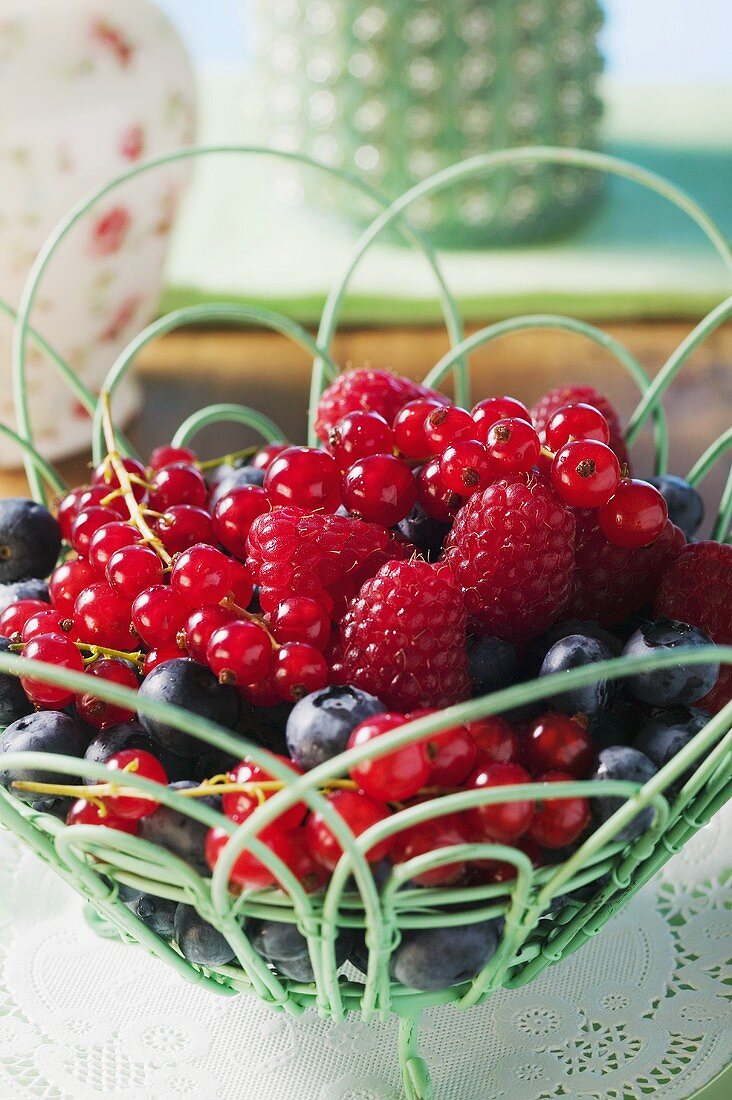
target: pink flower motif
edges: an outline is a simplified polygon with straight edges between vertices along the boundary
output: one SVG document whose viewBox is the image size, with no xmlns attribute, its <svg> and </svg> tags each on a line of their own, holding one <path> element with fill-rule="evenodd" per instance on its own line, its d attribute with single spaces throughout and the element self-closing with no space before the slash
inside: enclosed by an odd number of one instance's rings
<svg viewBox="0 0 732 1100">
<path fill-rule="evenodd" d="M 132 221 L 128 208 L 119 206 L 113 208 L 96 221 L 92 230 L 92 238 L 90 248 L 92 254 L 99 256 L 106 256 L 116 253 L 122 247 Z"/>
<path fill-rule="evenodd" d="M 133 46 L 120 30 L 105 20 L 98 20 L 93 23 L 91 30 L 92 38 L 103 47 L 111 52 L 122 67 L 128 67 L 132 59 L 134 52 Z"/>
<path fill-rule="evenodd" d="M 122 301 L 107 323 L 105 327 L 99 334 L 99 339 L 103 342 L 111 342 L 117 340 L 125 329 L 132 321 L 142 301 L 142 297 L 138 295 L 131 295 Z"/>
<path fill-rule="evenodd" d="M 119 149 L 123 158 L 129 161 L 136 161 L 142 156 L 145 150 L 145 137 L 143 127 L 139 124 L 135 124 L 128 129 L 122 134 Z"/>
</svg>

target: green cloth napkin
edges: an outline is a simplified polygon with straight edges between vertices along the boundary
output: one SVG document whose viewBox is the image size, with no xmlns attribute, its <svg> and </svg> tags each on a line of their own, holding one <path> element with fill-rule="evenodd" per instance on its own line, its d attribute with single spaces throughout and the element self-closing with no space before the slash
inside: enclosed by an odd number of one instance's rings
<svg viewBox="0 0 732 1100">
<path fill-rule="evenodd" d="M 441 252 L 444 273 L 467 321 L 487 321 L 522 312 L 548 311 L 604 319 L 667 317 L 697 318 L 730 293 L 730 278 L 721 261 L 696 225 L 665 200 L 625 180 L 608 179 L 600 205 L 574 233 L 543 244 L 492 250 Z M 299 188 L 290 168 L 270 157 L 236 159 L 226 156 L 200 161 L 175 235 L 162 308 L 166 309 L 218 300 L 253 303 L 276 309 L 305 324 L 316 324 L 328 289 L 347 261 L 357 236 L 356 228 L 296 200 Z M 732 237 L 732 97 L 728 89 L 698 88 L 636 89 L 608 86 L 605 149 L 662 174 L 694 196 Z M 374 325 L 440 321 L 441 315 L 431 271 L 419 251 L 391 243 L 377 242 L 359 267 L 341 312 L 342 323 Z M 246 72 L 216 69 L 202 73 L 201 141 L 267 144 L 267 136 L 255 107 L 261 96 Z"/>
</svg>

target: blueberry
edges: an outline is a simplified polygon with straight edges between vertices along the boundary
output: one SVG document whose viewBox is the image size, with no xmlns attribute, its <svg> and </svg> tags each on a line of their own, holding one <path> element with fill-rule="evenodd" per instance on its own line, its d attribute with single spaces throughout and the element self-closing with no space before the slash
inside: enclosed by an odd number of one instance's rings
<svg viewBox="0 0 732 1100">
<path fill-rule="evenodd" d="M 599 751 L 604 748 L 617 745 L 626 745 L 632 743 L 648 718 L 648 712 L 639 703 L 626 699 L 620 695 L 608 708 L 601 711 L 591 720 L 589 727 L 595 749 Z"/>
<path fill-rule="evenodd" d="M 451 527 L 429 515 L 420 504 L 416 503 L 409 514 L 397 524 L 397 531 L 420 550 L 429 561 L 435 561 L 442 551 L 444 540 Z"/>
<path fill-rule="evenodd" d="M 646 755 L 636 749 L 625 746 L 611 746 L 599 752 L 598 765 L 595 773 L 587 778 L 603 781 L 608 780 L 625 780 L 643 785 L 654 776 L 658 769 Z M 625 826 L 615 835 L 614 840 L 627 842 L 642 834 L 651 826 L 654 815 L 653 806 L 648 806 L 642 810 Z M 603 796 L 591 798 L 593 814 L 599 822 L 605 822 L 626 802 L 622 796 Z"/>
<path fill-rule="evenodd" d="M 177 906 L 174 918 L 174 933 L 175 939 L 184 957 L 191 962 L 206 967 L 215 967 L 225 965 L 234 959 L 235 953 L 226 939 L 215 927 L 203 920 L 193 906 L 181 903 Z"/>
<path fill-rule="evenodd" d="M 142 683 L 139 690 L 139 698 L 172 704 L 226 728 L 233 729 L 239 713 L 238 694 L 233 686 L 221 684 L 209 669 L 188 658 L 174 658 L 155 667 Z M 197 757 L 201 755 L 203 742 L 196 737 L 182 731 L 166 722 L 140 714 L 139 719 L 145 730 L 169 751 L 185 757 Z"/>
<path fill-rule="evenodd" d="M 306 939 L 295 924 L 275 921 L 251 919 L 247 921 L 245 930 L 255 950 L 284 976 L 298 982 L 311 984 L 315 979 Z M 348 958 L 352 942 L 350 930 L 341 929 L 336 940 L 336 964 L 339 968 Z"/>
<path fill-rule="evenodd" d="M 29 577 L 42 578 L 47 577 L 55 566 L 60 551 L 62 538 L 59 524 L 44 506 L 23 498 L 8 498 L 0 501 L 0 583 L 14 582 Z"/>
<path fill-rule="evenodd" d="M 185 778 L 202 782 L 216 775 L 224 774 L 229 771 L 241 760 L 244 750 L 237 757 L 215 747 L 211 747 L 194 761 L 188 758 Z"/>
<path fill-rule="evenodd" d="M 453 927 L 406 930 L 391 957 L 390 972 L 393 979 L 408 987 L 425 991 L 439 991 L 469 981 L 483 969 L 498 947 L 498 938 L 495 922 L 489 921 Z"/>
<path fill-rule="evenodd" d="M 656 476 L 645 479 L 657 488 L 667 503 L 669 519 L 682 530 L 688 540 L 696 533 L 701 524 L 704 517 L 704 504 L 701 496 L 688 482 L 681 478 L 673 475 Z"/>
<path fill-rule="evenodd" d="M 91 762 L 103 764 L 114 754 L 126 749 L 143 749 L 161 760 L 169 779 L 177 779 L 187 775 L 190 771 L 190 761 L 166 751 L 143 727 L 139 721 L 134 719 L 107 727 L 102 731 L 92 730 L 92 737 L 85 754 L 85 759 Z M 86 783 L 93 784 L 100 780 L 87 778 Z"/>
<path fill-rule="evenodd" d="M 45 602 L 50 602 L 48 586 L 46 582 L 37 578 L 30 578 L 6 584 L 0 582 L 0 614 L 12 604 L 22 599 L 33 599 Z"/>
<path fill-rule="evenodd" d="M 179 904 L 173 901 L 150 894 L 142 893 L 135 900 L 130 907 L 140 920 L 157 935 L 166 940 L 172 939 L 174 932 L 174 918 Z"/>
<path fill-rule="evenodd" d="M 660 769 L 701 731 L 709 720 L 709 714 L 697 708 L 686 708 L 682 706 L 674 706 L 657 712 L 650 717 L 635 741 L 635 747 L 642 752 Z"/>
<path fill-rule="evenodd" d="M 540 669 L 539 676 L 544 677 L 555 673 L 559 673 L 612 659 L 613 654 L 603 643 L 592 637 L 580 634 L 571 634 L 554 643 L 546 654 Z M 615 682 L 602 678 L 598 678 L 586 686 L 564 691 L 551 697 L 551 706 L 562 712 L 572 715 L 581 712 L 591 719 L 607 707 L 615 692 Z"/>
<path fill-rule="evenodd" d="M 142 891 L 135 887 L 132 887 L 120 882 L 117 883 L 118 893 L 118 899 L 129 906 L 134 905 L 140 898 L 144 896 Z"/>
<path fill-rule="evenodd" d="M 21 718 L 9 725 L 0 736 L 0 785 L 8 788 L 13 781 L 25 781 L 61 784 L 79 783 L 79 778 L 51 770 L 34 767 L 24 767 L 2 768 L 2 754 L 12 752 L 31 752 L 52 753 L 79 758 L 83 757 L 88 743 L 88 732 L 73 718 L 59 711 L 38 711 Z M 28 792 L 16 792 L 20 798 L 39 809 L 43 809 L 55 801 L 53 796 Z"/>
<path fill-rule="evenodd" d="M 139 834 L 141 838 L 170 851 L 189 864 L 198 872 L 205 875 L 209 873 L 205 855 L 205 844 L 208 827 L 183 812 L 161 804 L 155 811 L 142 819 L 139 826 Z M 196 799 L 197 804 L 204 803 L 215 809 L 220 809 L 220 800 L 214 796 L 204 796 Z M 186 789 L 199 785 L 191 780 L 182 780 L 169 785 L 172 790 Z"/>
<path fill-rule="evenodd" d="M 356 726 L 370 716 L 384 712 L 385 708 L 377 698 L 357 688 L 345 685 L 327 687 L 306 696 L 295 704 L 287 721 L 286 736 L 289 755 L 303 770 L 308 770 L 344 751 L 351 733 Z"/>
<path fill-rule="evenodd" d="M 627 689 L 636 699 L 653 706 L 689 705 L 699 700 L 710 691 L 718 679 L 720 665 L 717 661 L 702 665 L 684 664 L 683 649 L 711 645 L 709 637 L 697 628 L 676 620 L 663 619 L 642 625 L 629 639 L 623 651 L 626 655 L 640 656 L 669 651 L 678 651 L 678 665 L 634 675 L 627 679 Z"/>
<path fill-rule="evenodd" d="M 245 486 L 263 486 L 265 471 L 251 466 L 247 466 L 236 468 L 230 465 L 224 465 L 217 468 L 217 477 L 208 480 L 212 487 L 209 503 L 209 509 L 212 513 L 218 501 L 232 489 Z"/>
<path fill-rule="evenodd" d="M 490 636 L 470 637 L 468 641 L 468 671 L 471 682 L 471 692 L 474 698 L 511 685 L 516 681 L 518 668 L 516 647 L 510 642 Z"/>
<path fill-rule="evenodd" d="M 17 677 L 9 673 L 0 673 L 0 726 L 6 726 L 31 713 L 35 709 L 27 697 Z M 10 651 L 10 642 L 7 638 L 0 636 L 0 652 L 6 653 Z"/>
<path fill-rule="evenodd" d="M 582 635 L 596 640 L 604 645 L 610 652 L 613 657 L 619 656 L 622 651 L 622 646 L 615 635 L 592 620 L 567 619 L 563 622 L 555 624 L 542 638 L 547 651 L 557 642 L 571 635 Z"/>
</svg>

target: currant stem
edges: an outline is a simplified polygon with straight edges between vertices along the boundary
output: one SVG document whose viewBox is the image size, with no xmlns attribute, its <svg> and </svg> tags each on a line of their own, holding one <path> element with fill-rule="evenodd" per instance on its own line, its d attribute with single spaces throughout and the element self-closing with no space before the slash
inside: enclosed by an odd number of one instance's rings
<svg viewBox="0 0 732 1100">
<path fill-rule="evenodd" d="M 85 665 L 90 665 L 100 658 L 114 658 L 126 661 L 140 668 L 144 665 L 145 655 L 142 651 L 128 652 L 108 648 L 81 642 L 75 640 L 74 644 L 82 653 L 86 652 L 90 655 L 84 658 Z M 10 645 L 10 652 L 21 653 L 27 643 L 21 641 Z"/>
<path fill-rule="evenodd" d="M 124 465 L 116 448 L 116 443 L 111 415 L 111 407 L 109 393 L 105 391 L 100 396 L 103 408 L 102 422 L 105 440 L 108 450 L 107 459 L 116 475 L 133 522 L 144 538 L 155 550 L 165 565 L 170 565 L 172 560 L 162 542 L 151 529 L 134 494 L 131 476 Z"/>
<path fill-rule="evenodd" d="M 197 463 L 198 469 L 204 471 L 215 468 L 222 465 L 231 464 L 240 459 L 252 457 L 258 452 L 259 447 L 255 446 L 251 446 L 228 454 L 218 458 Z"/>
</svg>

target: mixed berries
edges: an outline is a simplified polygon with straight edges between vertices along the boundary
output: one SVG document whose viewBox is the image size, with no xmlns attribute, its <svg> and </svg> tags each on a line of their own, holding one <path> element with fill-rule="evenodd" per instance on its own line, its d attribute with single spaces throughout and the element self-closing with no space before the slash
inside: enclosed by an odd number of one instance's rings
<svg viewBox="0 0 732 1100">
<path fill-rule="evenodd" d="M 417 383 L 377 370 L 342 374 L 325 392 L 317 411 L 318 448 L 272 443 L 254 452 L 204 464 L 190 447 L 160 446 L 144 463 L 112 454 L 50 511 L 24 499 L 0 502 L 0 650 L 85 674 L 88 691 L 54 687 L 26 670 L 20 679 L 0 673 L 0 783 L 37 808 L 64 815 L 69 825 L 116 828 L 167 848 L 202 874 L 212 873 L 231 834 L 286 783 L 251 759 L 247 746 L 266 746 L 292 778 L 455 703 L 515 684 L 632 654 L 679 649 L 677 666 L 620 680 L 599 676 L 588 686 L 559 693 L 546 703 L 444 730 L 359 761 L 321 791 L 355 837 L 407 807 L 459 791 L 526 788 L 511 797 L 440 815 L 374 843 L 365 854 L 376 874 L 437 849 L 457 849 L 437 866 L 416 872 L 410 888 L 509 883 L 516 869 L 507 861 L 464 858 L 465 844 L 511 844 L 537 867 L 576 845 L 617 809 L 621 799 L 570 796 L 560 785 L 584 779 L 645 781 L 683 747 L 732 694 L 731 676 L 716 663 L 686 664 L 683 651 L 713 642 L 730 643 L 732 546 L 687 542 L 703 520 L 699 494 L 679 478 L 632 479 L 619 422 L 608 401 L 589 387 L 568 387 L 548 394 L 531 410 L 514 396 L 489 396 L 469 411 Z M 472 977 L 496 949 L 497 926 L 488 921 L 452 930 L 428 929 L 407 933 L 392 958 L 392 976 L 416 988 L 433 989 Z M 325 816 L 298 801 L 257 834 L 308 891 L 323 890 L 342 855 L 341 842 Z M 187 906 L 131 891 L 127 901 L 141 920 L 202 966 L 223 965 L 234 956 L 224 938 Z M 146 708 L 101 701 L 94 692 L 99 681 L 124 686 L 144 701 L 169 703 L 231 731 L 242 744 L 239 758 L 217 750 Z M 247 928 L 254 947 L 286 976 L 312 981 L 306 942 L 297 928 L 258 919 Z M 2 753 L 43 750 L 104 765 L 117 774 L 97 783 L 39 768 L 2 768 Z M 156 801 L 155 787 L 166 786 L 221 811 L 228 826 L 208 827 Z M 229 882 L 235 892 L 278 887 L 274 873 L 246 847 L 234 863 Z M 343 932 L 337 952 L 365 969 L 368 951 L 356 932 Z M 651 824 L 645 810 L 626 825 L 621 839 L 631 840 Z M 144 789 L 124 783 L 131 774 L 148 781 Z"/>
</svg>

